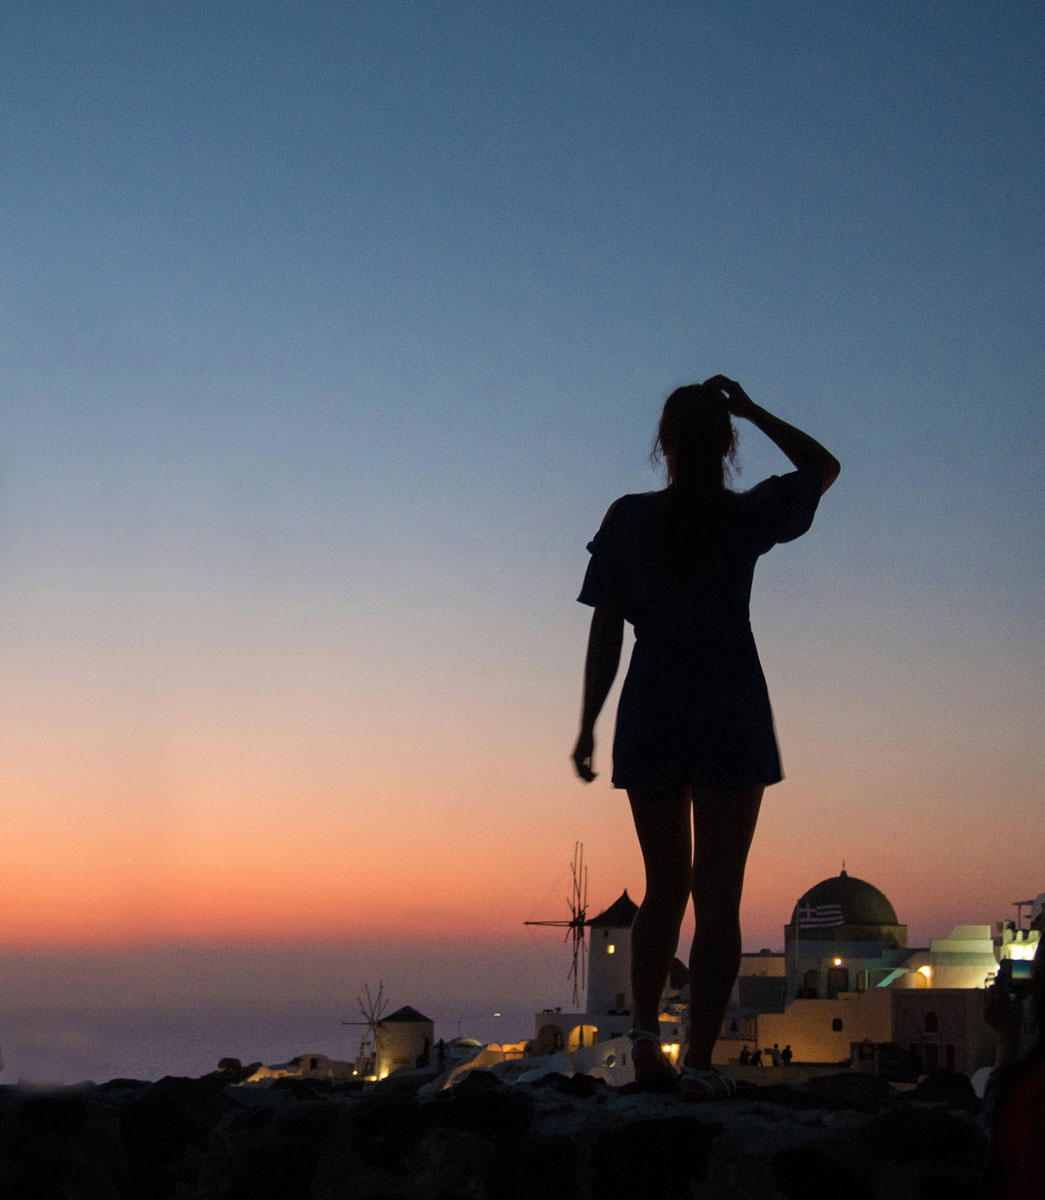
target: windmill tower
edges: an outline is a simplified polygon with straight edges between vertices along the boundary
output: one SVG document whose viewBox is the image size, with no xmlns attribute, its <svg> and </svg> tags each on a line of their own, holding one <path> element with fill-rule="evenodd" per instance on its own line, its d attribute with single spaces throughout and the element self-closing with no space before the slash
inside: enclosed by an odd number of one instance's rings
<svg viewBox="0 0 1045 1200">
<path fill-rule="evenodd" d="M 368 984 L 364 985 L 366 1000 L 365 1005 L 362 997 L 357 998 L 363 1021 L 342 1021 L 343 1026 L 365 1026 L 356 1060 L 356 1072 L 361 1077 L 375 1075 L 377 1066 L 379 1029 L 384 1011 L 388 1002 L 383 997 L 383 981 L 379 981 L 377 996 L 372 998 Z"/>
<path fill-rule="evenodd" d="M 556 920 L 530 920 L 523 923 L 527 925 L 565 928 L 564 941 L 572 941 L 572 964 L 567 978 L 572 978 L 573 984 L 572 999 L 575 1008 L 579 1006 L 580 990 L 586 986 L 586 946 L 585 939 L 587 920 L 587 869 L 583 860 L 583 844 L 577 842 L 571 868 L 572 876 L 572 885 L 570 897 L 566 901 L 570 915 L 568 919 Z"/>
</svg>

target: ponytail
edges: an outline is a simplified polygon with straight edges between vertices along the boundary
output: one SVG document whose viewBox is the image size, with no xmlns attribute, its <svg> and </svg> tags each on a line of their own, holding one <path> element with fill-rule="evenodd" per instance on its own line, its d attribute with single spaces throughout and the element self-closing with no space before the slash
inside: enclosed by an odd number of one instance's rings
<svg viewBox="0 0 1045 1200">
<path fill-rule="evenodd" d="M 669 561 L 679 570 L 690 569 L 703 547 L 718 533 L 723 515 L 725 487 L 730 466 L 736 466 L 736 438 L 725 396 L 716 388 L 701 384 L 677 388 L 666 400 L 651 456 L 654 461 L 664 460 L 668 478 L 668 504 L 664 536 Z"/>
</svg>

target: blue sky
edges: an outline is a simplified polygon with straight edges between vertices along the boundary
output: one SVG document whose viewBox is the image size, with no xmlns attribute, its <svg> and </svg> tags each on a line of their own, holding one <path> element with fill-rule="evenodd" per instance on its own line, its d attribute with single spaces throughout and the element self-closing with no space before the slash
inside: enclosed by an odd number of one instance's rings
<svg viewBox="0 0 1045 1200">
<path fill-rule="evenodd" d="M 818 436 L 844 464 L 811 535 L 761 565 L 753 610 L 789 773 L 745 921 L 762 945 L 799 894 L 848 855 L 852 872 L 881 883 L 908 921 L 998 919 L 1015 893 L 1040 890 L 1041 545 L 1042 20 L 1034 5 L 973 3 L 37 3 L 9 3 L 0 18 L 3 436 L 0 452 L 0 633 L 8 666 L 0 694 L 0 774 L 27 879 L 48 878 L 39 846 L 57 829 L 84 890 L 146 858 L 170 868 L 235 835 L 251 848 L 232 864 L 246 876 L 261 847 L 300 843 L 302 827 L 355 861 L 365 845 L 374 896 L 408 840 L 433 847 L 403 910 L 416 915 L 445 890 L 444 927 L 467 929 L 467 891 L 505 922 L 582 838 L 601 869 L 606 902 L 641 882 L 620 797 L 579 789 L 564 767 L 576 720 L 586 614 L 575 604 L 589 536 L 616 494 L 660 486 L 646 459 L 662 398 L 676 385 L 722 371 L 741 380 L 756 400 Z M 740 486 L 787 465 L 747 430 Z M 61 939 L 62 899 L 47 920 L 14 922 L 4 936 L 20 943 Z M 984 865 L 997 825 L 1026 830 L 1000 878 Z M 290 892 L 284 907 L 330 913 L 351 893 Z M 145 939 L 174 922 L 157 891 Z M 893 853 L 897 827 L 918 850 Z M 65 941 L 99 937 L 89 920 Z M 455 864 L 463 842 L 480 865 Z"/>
</svg>

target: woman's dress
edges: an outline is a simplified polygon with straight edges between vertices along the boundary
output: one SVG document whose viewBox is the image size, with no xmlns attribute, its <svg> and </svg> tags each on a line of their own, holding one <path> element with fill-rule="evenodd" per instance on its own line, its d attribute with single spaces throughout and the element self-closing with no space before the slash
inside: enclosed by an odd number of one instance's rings
<svg viewBox="0 0 1045 1200">
<path fill-rule="evenodd" d="M 746 493 L 725 492 L 718 530 L 699 550 L 691 567 L 681 568 L 669 556 L 665 538 L 671 502 L 668 491 L 626 495 L 615 502 L 588 549 L 592 555 L 578 600 L 619 614 L 634 626 L 635 644 L 619 702 L 613 752 L 613 786 L 653 792 L 692 785 L 737 791 L 778 782 L 783 778 L 768 693 L 749 621 L 750 592 L 756 560 L 776 544 L 797 538 L 809 529 L 823 488 L 820 472 L 805 469 L 768 478 Z"/>
</svg>

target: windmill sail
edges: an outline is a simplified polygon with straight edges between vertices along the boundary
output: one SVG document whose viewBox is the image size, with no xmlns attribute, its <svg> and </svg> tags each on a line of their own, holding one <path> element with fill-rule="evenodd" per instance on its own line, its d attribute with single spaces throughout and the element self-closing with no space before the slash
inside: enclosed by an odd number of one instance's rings
<svg viewBox="0 0 1045 1200">
<path fill-rule="evenodd" d="M 580 991 L 586 986 L 586 945 L 585 938 L 587 919 L 587 868 L 583 860 L 583 844 L 578 842 L 575 846 L 574 858 L 571 866 L 572 880 L 571 895 L 565 900 L 570 916 L 562 920 L 530 920 L 523 923 L 527 925 L 565 928 L 564 940 L 572 942 L 571 966 L 566 978 L 573 980 L 572 1000 L 575 1006 L 579 1006 Z"/>
</svg>

